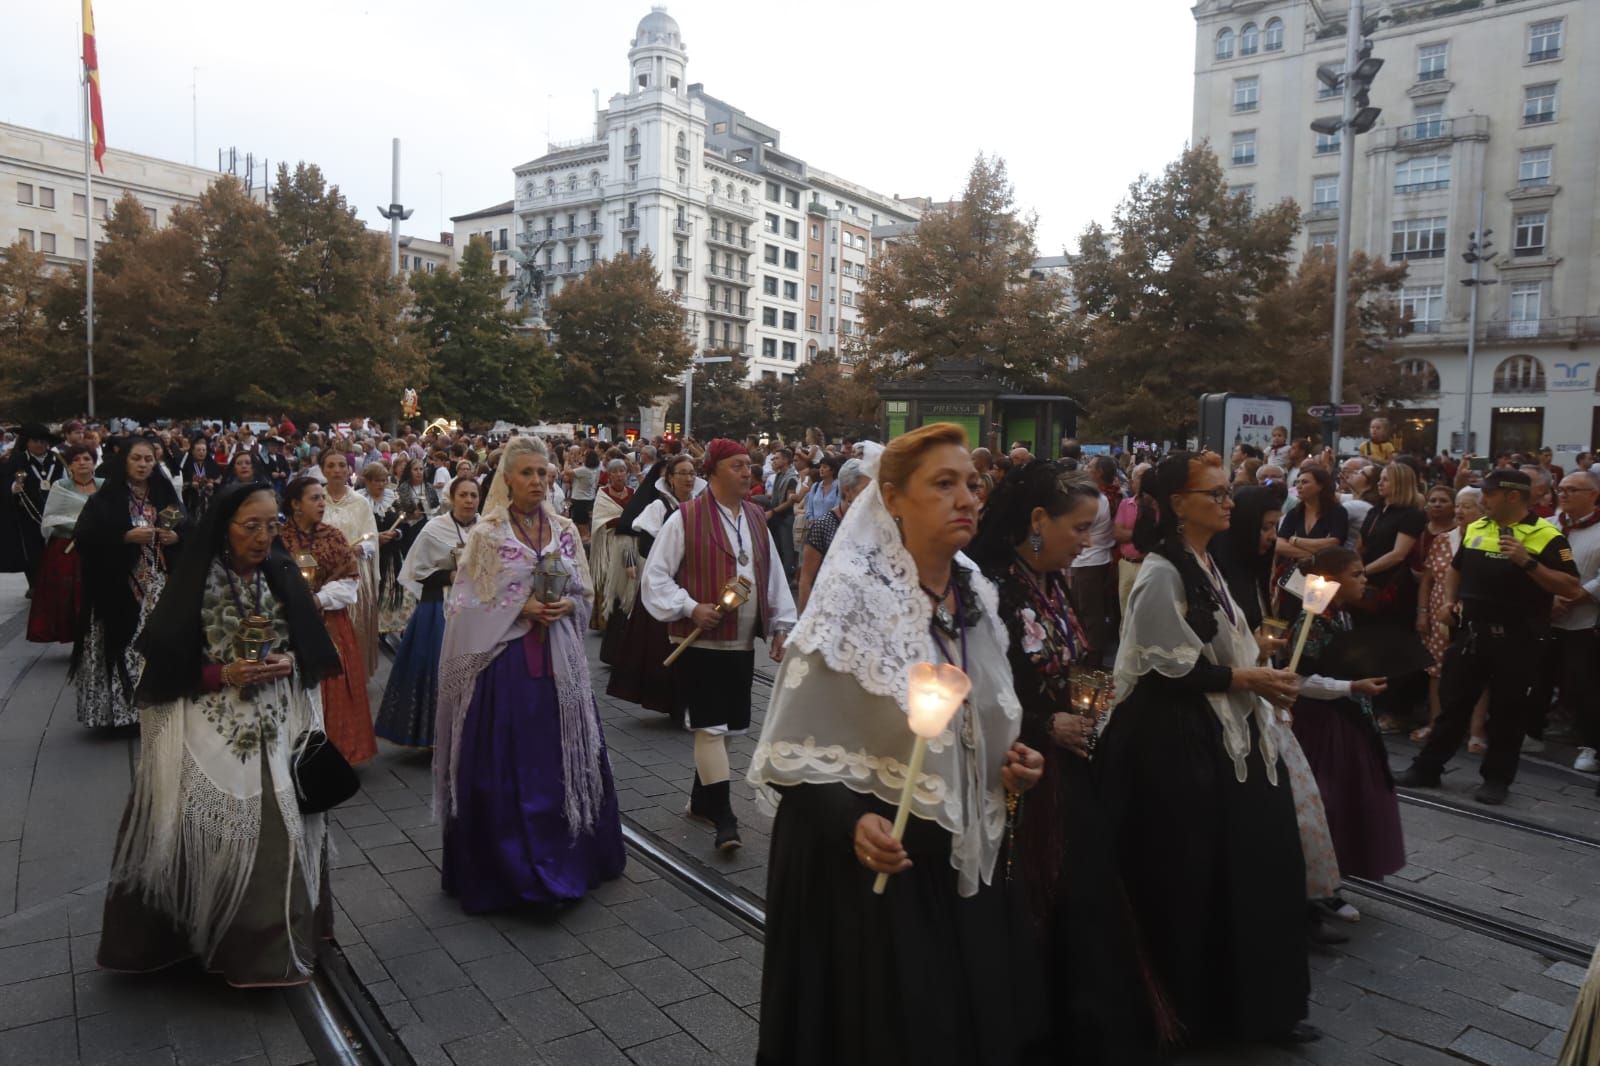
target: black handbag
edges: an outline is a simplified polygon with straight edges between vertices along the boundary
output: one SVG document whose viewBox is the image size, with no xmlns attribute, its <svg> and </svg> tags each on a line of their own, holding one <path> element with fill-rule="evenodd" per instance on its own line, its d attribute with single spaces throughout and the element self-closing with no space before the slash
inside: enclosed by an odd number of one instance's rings
<svg viewBox="0 0 1600 1066">
<path fill-rule="evenodd" d="M 350 799 L 360 790 L 360 781 L 355 771 L 322 730 L 312 729 L 303 734 L 296 746 L 291 770 L 299 809 L 304 814 L 322 813 Z"/>
</svg>

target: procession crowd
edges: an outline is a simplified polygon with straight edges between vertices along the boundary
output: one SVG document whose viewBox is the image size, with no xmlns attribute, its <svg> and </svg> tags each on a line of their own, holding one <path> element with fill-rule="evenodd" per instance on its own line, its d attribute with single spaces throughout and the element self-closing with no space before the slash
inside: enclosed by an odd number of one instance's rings
<svg viewBox="0 0 1600 1066">
<path fill-rule="evenodd" d="M 132 427 L 104 438 L 83 424 L 20 427 L 4 460 L 0 568 L 29 575 L 28 640 L 70 643 L 79 721 L 93 729 L 139 726 L 143 755 L 112 861 L 99 961 L 109 969 L 143 973 L 191 958 L 239 987 L 301 984 L 331 923 L 325 812 L 349 797 L 379 738 L 432 753 L 435 813 L 445 830 L 441 888 L 471 914 L 572 901 L 623 871 L 625 848 L 586 642 L 597 640 L 608 694 L 658 712 L 694 735 L 687 812 L 724 852 L 740 847 L 727 737 L 750 731 L 757 647 L 779 664 L 747 779 L 775 813 L 769 867 L 759 1062 L 1137 1063 L 1220 1041 L 1310 1042 L 1308 945 L 1344 941 L 1359 912 L 1338 893 L 1343 876 L 1383 879 L 1407 861 L 1384 733 L 1408 732 L 1422 747 L 1398 783 L 1431 788 L 1463 742 L 1482 754 L 1480 803 L 1503 803 L 1525 747 L 1563 730 L 1581 738 L 1577 769 L 1595 771 L 1600 738 L 1600 477 L 1553 467 L 1548 454 L 1479 461 L 1403 454 L 1380 419 L 1347 459 L 1279 430 L 1264 449 L 1093 456 L 1069 439 L 1048 455 L 974 447 L 958 425 L 926 424 L 883 445 L 808 432 L 800 442 L 493 438 L 441 425 L 389 434 L 371 423 L 300 429 L 285 417 L 276 425 Z M 383 635 L 397 642 L 381 703 L 367 701 Z"/>
</svg>

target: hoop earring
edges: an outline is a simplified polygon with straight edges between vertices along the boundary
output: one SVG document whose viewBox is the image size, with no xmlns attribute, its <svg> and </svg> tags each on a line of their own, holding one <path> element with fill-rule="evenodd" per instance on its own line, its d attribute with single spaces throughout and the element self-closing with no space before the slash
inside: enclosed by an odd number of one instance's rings
<svg viewBox="0 0 1600 1066">
<path fill-rule="evenodd" d="M 1030 534 L 1029 539 L 1030 548 L 1033 555 L 1037 557 L 1040 553 L 1042 545 L 1042 539 L 1039 531 L 1036 527 Z"/>
<path fill-rule="evenodd" d="M 1180 537 L 1184 535 L 1185 529 L 1185 524 L 1183 519 L 1180 516 L 1176 521 L 1176 532 Z"/>
</svg>

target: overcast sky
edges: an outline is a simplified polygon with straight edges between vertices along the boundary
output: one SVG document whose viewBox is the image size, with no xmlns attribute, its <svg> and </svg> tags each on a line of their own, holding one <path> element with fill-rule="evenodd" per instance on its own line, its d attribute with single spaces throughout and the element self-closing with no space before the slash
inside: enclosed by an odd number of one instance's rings
<svg viewBox="0 0 1600 1066">
<path fill-rule="evenodd" d="M 389 203 L 391 136 L 403 139 L 402 201 L 417 210 L 405 232 L 430 236 L 457 215 L 511 198 L 513 166 L 541 154 L 547 137 L 560 142 L 592 135 L 595 88 L 604 102 L 627 87 L 627 47 L 648 2 L 522 0 L 294 0 L 234 5 L 198 0 L 95 0 L 108 146 L 186 162 L 193 160 L 191 77 L 198 67 L 198 162 L 214 169 L 219 146 L 271 159 L 316 161 L 372 225 L 383 226 L 374 206 Z M 822 0 L 777 6 L 680 0 L 667 6 L 681 27 L 689 54 L 688 79 L 782 132 L 781 146 L 812 164 L 886 194 L 948 198 L 959 191 L 976 152 L 999 153 L 1008 163 L 1020 206 L 1037 212 L 1040 254 L 1060 254 L 1092 219 L 1104 222 L 1140 171 L 1157 171 L 1181 151 L 1191 127 L 1194 24 L 1186 0 L 1003 0 L 905 3 Z M 68 0 L 4 4 L 5 63 L 0 64 L 0 120 L 79 137 L 78 4 Z"/>
</svg>

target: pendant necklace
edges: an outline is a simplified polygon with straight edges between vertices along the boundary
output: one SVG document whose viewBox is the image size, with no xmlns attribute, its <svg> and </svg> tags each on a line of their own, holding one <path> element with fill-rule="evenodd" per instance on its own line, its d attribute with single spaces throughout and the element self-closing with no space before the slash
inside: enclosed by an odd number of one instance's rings
<svg viewBox="0 0 1600 1066">
<path fill-rule="evenodd" d="M 741 503 L 734 519 L 729 519 L 720 502 L 713 501 L 722 519 L 727 522 L 729 526 L 733 528 L 737 538 L 738 548 L 737 560 L 740 566 L 749 565 L 749 555 L 744 545 L 742 535 L 743 512 Z"/>
<path fill-rule="evenodd" d="M 919 586 L 932 602 L 933 608 L 933 621 L 938 628 L 953 639 L 957 634 L 955 621 L 944 601 L 949 597 L 954 584 L 953 575 L 942 592 L 936 592 L 920 582 Z M 960 605 L 958 594 L 957 599 L 958 610 Z"/>
</svg>

